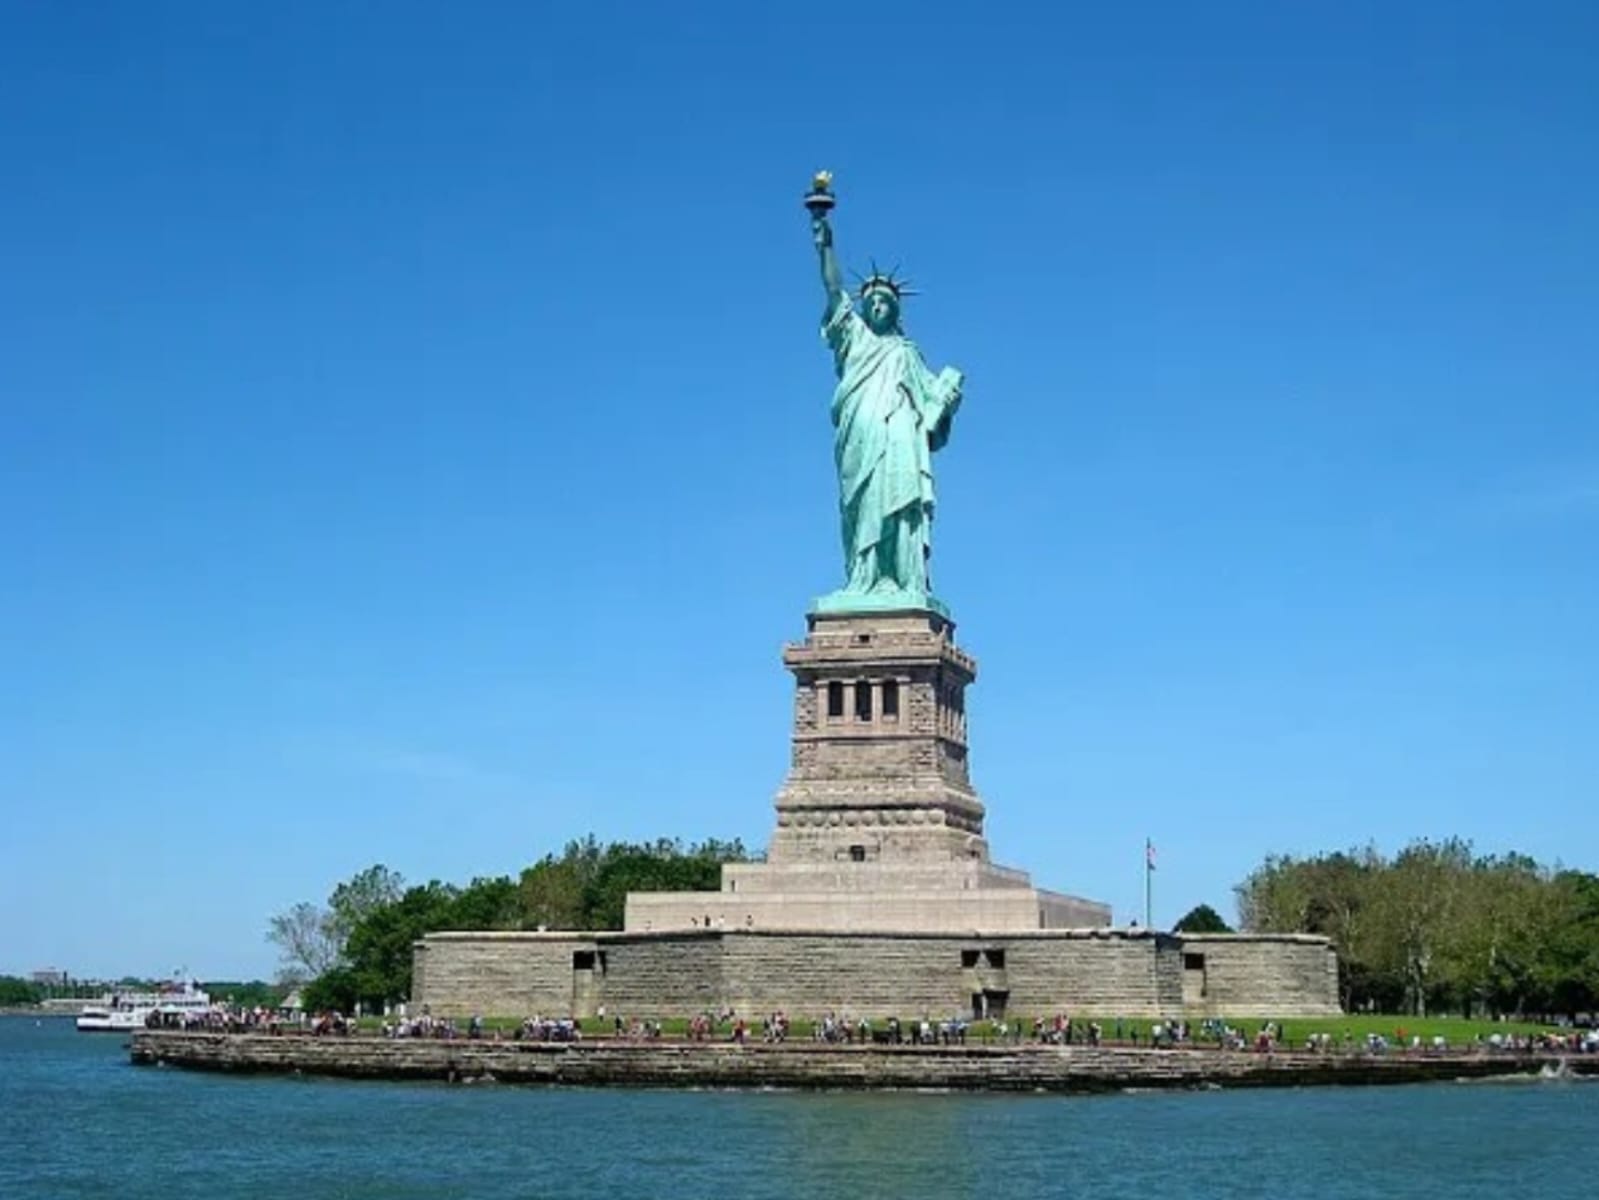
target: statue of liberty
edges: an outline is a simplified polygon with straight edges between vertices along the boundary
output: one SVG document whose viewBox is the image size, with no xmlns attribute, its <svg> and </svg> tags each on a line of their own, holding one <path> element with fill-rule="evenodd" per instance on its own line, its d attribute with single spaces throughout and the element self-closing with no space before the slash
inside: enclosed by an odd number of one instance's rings
<svg viewBox="0 0 1599 1200">
<path fill-rule="evenodd" d="M 817 613 L 910 608 L 946 611 L 932 595 L 929 571 L 935 493 L 930 456 L 945 445 L 961 395 L 962 374 L 949 366 L 933 376 L 917 348 L 900 329 L 901 302 L 910 292 L 903 281 L 874 269 L 859 287 L 859 312 L 844 284 L 834 251 L 828 212 L 834 204 L 829 173 L 819 172 L 807 199 L 827 302 L 821 331 L 834 356 L 838 381 L 831 405 L 846 586 L 816 601 Z"/>
</svg>

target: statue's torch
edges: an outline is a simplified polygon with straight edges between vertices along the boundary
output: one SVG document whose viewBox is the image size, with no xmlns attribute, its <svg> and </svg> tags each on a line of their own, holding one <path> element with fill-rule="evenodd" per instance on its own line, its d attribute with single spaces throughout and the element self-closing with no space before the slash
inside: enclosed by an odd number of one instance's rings
<svg viewBox="0 0 1599 1200">
<path fill-rule="evenodd" d="M 815 173 L 812 180 L 812 189 L 805 197 L 803 202 L 815 221 L 823 221 L 836 204 L 836 198 L 831 190 L 832 176 L 831 171 L 821 170 Z"/>
</svg>

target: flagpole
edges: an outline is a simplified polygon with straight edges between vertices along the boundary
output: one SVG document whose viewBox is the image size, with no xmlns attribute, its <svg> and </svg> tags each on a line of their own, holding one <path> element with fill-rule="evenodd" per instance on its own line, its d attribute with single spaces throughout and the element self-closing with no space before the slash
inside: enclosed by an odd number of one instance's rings
<svg viewBox="0 0 1599 1200">
<path fill-rule="evenodd" d="M 1144 916 L 1145 929 L 1152 931 L 1152 877 L 1153 873 L 1152 856 L 1152 843 L 1146 836 L 1145 859 L 1145 893 Z"/>
</svg>

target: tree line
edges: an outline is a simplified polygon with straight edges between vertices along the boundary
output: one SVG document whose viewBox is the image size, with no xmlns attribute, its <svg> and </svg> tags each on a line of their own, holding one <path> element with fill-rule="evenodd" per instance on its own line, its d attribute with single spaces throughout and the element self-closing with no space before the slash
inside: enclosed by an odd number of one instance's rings
<svg viewBox="0 0 1599 1200">
<path fill-rule="evenodd" d="M 1350 1011 L 1526 1016 L 1599 1012 L 1599 875 L 1541 865 L 1523 854 L 1477 855 L 1467 841 L 1417 841 L 1389 858 L 1370 846 L 1306 857 L 1270 856 L 1235 889 L 1240 925 L 1247 932 L 1302 932 L 1329 936 L 1339 953 L 1341 1002 Z M 409 886 L 398 873 L 378 864 L 337 885 L 324 905 L 305 902 L 271 918 L 268 936 L 281 950 L 281 982 L 302 985 L 306 1008 L 376 1009 L 410 995 L 413 942 L 440 930 L 620 929 L 628 891 L 715 891 L 723 864 L 752 858 L 739 841 L 600 843 L 591 835 L 511 876 L 483 877 L 460 886 L 436 881 Z M 1202 904 L 1178 923 L 1189 932 L 1228 930 L 1218 913 Z"/>
<path fill-rule="evenodd" d="M 1339 953 L 1341 998 L 1346 1009 L 1419 1014 L 1446 1012 L 1475 1016 L 1575 1014 L 1599 1010 L 1599 875 L 1543 865 L 1522 854 L 1478 855 L 1466 840 L 1416 841 L 1389 858 L 1370 846 L 1304 858 L 1270 856 L 1235 889 L 1241 926 L 1245 931 L 1317 933 L 1330 937 Z"/>
<path fill-rule="evenodd" d="M 115 981 L 74 981 L 64 984 L 46 984 L 16 976 L 0 975 L 0 1008 L 38 1006 L 48 999 L 96 999 L 108 992 L 125 991 L 156 992 L 169 981 L 128 977 Z M 199 986 L 215 999 L 246 1007 L 274 1007 L 282 1000 L 287 988 L 260 980 L 245 981 L 202 981 Z"/>
<path fill-rule="evenodd" d="M 687 846 L 671 838 L 648 843 L 613 842 L 602 846 L 593 835 L 569 843 L 559 855 L 548 854 L 515 877 L 481 877 L 461 886 L 435 881 L 413 886 L 384 865 L 374 865 L 337 886 L 324 905 L 304 901 L 270 919 L 267 937 L 280 948 L 280 979 L 303 986 L 302 1001 L 307 1009 L 349 1011 L 359 1002 L 371 1012 L 410 995 L 413 944 L 424 934 L 446 930 L 622 929 L 626 893 L 630 891 L 718 891 L 722 863 L 751 860 L 741 841 L 708 840 Z"/>
<path fill-rule="evenodd" d="M 39 1005 L 46 997 L 45 988 L 30 980 L 15 976 L 0 975 L 0 1007 L 17 1007 Z"/>
</svg>

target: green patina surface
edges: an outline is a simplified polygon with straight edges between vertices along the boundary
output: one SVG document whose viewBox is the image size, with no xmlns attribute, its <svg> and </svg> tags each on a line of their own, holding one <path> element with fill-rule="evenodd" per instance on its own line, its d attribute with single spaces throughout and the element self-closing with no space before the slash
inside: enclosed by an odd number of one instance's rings
<svg viewBox="0 0 1599 1200">
<path fill-rule="evenodd" d="M 933 373 L 899 324 L 903 282 L 874 270 L 853 299 L 842 282 L 826 210 L 813 208 L 813 229 L 827 301 L 821 332 L 832 352 L 838 380 L 831 403 L 845 586 L 815 601 L 813 612 L 830 613 L 931 610 L 947 616 L 948 608 L 934 596 L 930 577 L 931 529 L 936 500 L 931 455 L 946 444 L 962 395 L 962 375 L 952 367 Z"/>
</svg>

